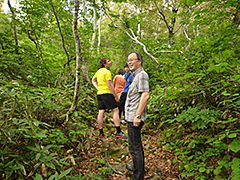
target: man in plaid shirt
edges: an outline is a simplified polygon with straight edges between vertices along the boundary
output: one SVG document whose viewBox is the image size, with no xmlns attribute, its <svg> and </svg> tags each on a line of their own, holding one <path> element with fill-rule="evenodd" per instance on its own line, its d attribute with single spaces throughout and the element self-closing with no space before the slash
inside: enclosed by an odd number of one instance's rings
<svg viewBox="0 0 240 180">
<path fill-rule="evenodd" d="M 128 133 L 128 137 L 129 151 L 132 156 L 133 162 L 133 174 L 134 172 L 133 180 L 144 180 L 144 152 L 142 144 L 141 135 L 141 129 L 146 119 L 147 109 L 147 104 L 149 97 L 149 78 L 147 73 L 143 70 L 142 65 L 143 62 L 141 54 L 138 52 L 131 52 L 128 57 L 128 65 L 130 69 L 133 73 L 133 81 L 129 89 L 127 96 L 125 107 L 125 119 L 127 122 Z"/>
</svg>

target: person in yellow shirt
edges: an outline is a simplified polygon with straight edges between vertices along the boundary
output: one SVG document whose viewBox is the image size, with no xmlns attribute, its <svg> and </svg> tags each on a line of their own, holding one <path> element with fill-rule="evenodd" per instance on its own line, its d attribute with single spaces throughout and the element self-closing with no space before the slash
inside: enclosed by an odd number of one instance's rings
<svg viewBox="0 0 240 180">
<path fill-rule="evenodd" d="M 99 137 L 102 138 L 104 137 L 103 126 L 103 121 L 105 109 L 107 109 L 112 110 L 113 114 L 113 120 L 117 131 L 116 136 L 116 138 L 128 138 L 128 136 L 124 134 L 121 130 L 120 125 L 119 114 L 119 110 L 117 104 L 119 101 L 119 99 L 112 83 L 111 72 L 110 73 L 109 69 L 111 66 L 111 62 L 109 58 L 105 57 L 101 58 L 100 63 L 101 68 L 96 72 L 92 79 L 92 83 L 94 86 L 98 91 L 97 93 L 98 105 L 99 112 L 98 113 L 97 120 L 100 133 L 99 132 Z"/>
</svg>

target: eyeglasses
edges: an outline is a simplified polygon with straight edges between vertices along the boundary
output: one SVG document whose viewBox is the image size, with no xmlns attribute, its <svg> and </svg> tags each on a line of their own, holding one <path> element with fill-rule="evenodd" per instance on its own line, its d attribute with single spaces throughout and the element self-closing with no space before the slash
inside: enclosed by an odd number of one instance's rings
<svg viewBox="0 0 240 180">
<path fill-rule="evenodd" d="M 133 62 L 135 60 L 139 60 L 137 59 L 128 59 L 127 62 Z"/>
</svg>

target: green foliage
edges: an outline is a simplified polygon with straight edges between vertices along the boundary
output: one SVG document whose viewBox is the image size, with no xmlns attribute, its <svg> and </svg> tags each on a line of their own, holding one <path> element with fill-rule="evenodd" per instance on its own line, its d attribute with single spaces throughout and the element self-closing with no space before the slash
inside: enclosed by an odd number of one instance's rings
<svg viewBox="0 0 240 180">
<path fill-rule="evenodd" d="M 231 165 L 239 162 L 234 158 L 235 154 L 239 152 L 240 148 L 238 140 L 240 131 L 234 126 L 238 121 L 238 119 L 231 119 L 230 117 L 228 122 L 219 120 L 215 117 L 219 117 L 219 112 L 211 110 L 205 110 L 200 107 L 194 107 L 182 112 L 180 115 L 173 119 L 167 121 L 171 127 L 166 131 L 165 136 L 166 141 L 169 142 L 164 146 L 167 148 L 174 149 L 175 153 L 178 157 L 181 162 L 179 166 L 185 171 L 180 174 L 184 177 L 194 177 L 197 179 L 210 179 L 216 176 L 225 177 L 234 176 L 238 176 L 238 170 L 231 172 Z M 231 140 L 235 138 L 235 140 Z"/>
<path fill-rule="evenodd" d="M 193 40 L 190 47 L 185 50 L 184 56 L 178 55 L 166 56 L 164 59 L 172 57 L 164 66 L 159 66 L 159 77 L 163 78 L 159 83 L 155 77 L 155 85 L 152 83 L 153 88 L 149 102 L 148 125 L 159 128 L 165 148 L 170 149 L 178 156 L 179 166 L 181 170 L 181 176 L 193 179 L 226 179 L 230 178 L 239 179 L 239 174 L 238 157 L 240 149 L 239 142 L 239 87 L 239 44 L 237 43 L 239 40 L 239 30 L 224 18 L 227 14 L 214 6 L 209 6 L 216 9 L 203 8 L 199 11 L 195 11 L 196 16 L 193 25 L 195 26 L 200 24 L 205 33 L 202 33 Z M 165 64 L 165 59 L 161 61 Z M 165 67 L 169 71 L 164 71 Z"/>
<path fill-rule="evenodd" d="M 239 61 L 240 57 L 239 34 L 238 0 L 228 1 L 180 0 L 178 4 L 174 4 L 178 9 L 177 14 L 171 11 L 172 4 L 157 2 L 158 9 L 147 1 L 143 0 L 126 2 L 121 0 L 116 0 L 116 7 L 103 1 L 97 8 L 98 18 L 100 7 L 112 6 L 108 10 L 116 25 L 120 26 L 130 34 L 134 33 L 136 39 L 144 44 L 148 52 L 156 58 L 159 64 L 155 63 L 145 52 L 142 46 L 120 29 L 113 26 L 110 20 L 104 17 L 101 26 L 101 45 L 97 54 L 97 41 L 92 45 L 90 40 L 93 33 L 92 12 L 88 14 L 79 13 L 79 22 L 78 26 L 81 46 L 81 56 L 88 59 L 90 80 L 99 67 L 99 59 L 104 56 L 110 57 L 112 64 L 111 69 L 113 76 L 126 62 L 129 51 L 139 51 L 143 56 L 143 67 L 148 72 L 150 79 L 150 94 L 147 127 L 156 128 L 161 132 L 160 136 L 165 147 L 171 149 L 178 158 L 181 176 L 193 179 L 239 179 L 240 173 L 239 167 L 240 163 L 239 157 L 240 147 L 239 135 L 240 77 Z M 15 17 L 1 14 L 0 27 L 0 139 L 0 177 L 7 179 L 23 179 L 28 176 L 37 179 L 59 179 L 63 177 L 67 179 L 98 179 L 107 177 L 111 170 L 100 168 L 98 174 L 93 175 L 91 171 L 87 174 L 77 176 L 71 163 L 71 157 L 77 158 L 90 149 L 89 127 L 96 118 L 97 107 L 96 90 L 81 81 L 80 95 L 77 109 L 62 128 L 56 124 L 65 118 L 67 111 L 71 105 L 74 92 L 74 80 L 71 76 L 75 71 L 75 60 L 70 58 L 75 56 L 75 46 L 72 30 L 72 1 L 51 1 L 56 14 L 54 14 L 51 4 L 47 1 L 28 1 L 22 0 L 19 9 L 14 9 Z M 169 28 L 173 28 L 173 43 L 169 46 Z M 163 13 L 166 21 L 159 15 L 159 10 Z M 12 33 L 16 25 L 16 37 Z M 163 53 L 168 50 L 173 53 Z M 135 7 L 139 10 L 137 14 Z M 166 22 L 171 26 L 167 27 Z M 60 34 L 59 25 L 62 33 Z"/>
<path fill-rule="evenodd" d="M 49 180 L 54 180 L 52 179 L 59 180 L 61 179 L 68 174 L 72 169 L 73 168 L 69 168 L 69 169 L 63 172 L 59 175 L 57 172 L 48 179 Z M 36 174 L 35 178 L 33 179 L 36 180 L 43 180 L 42 176 L 40 174 Z"/>
<path fill-rule="evenodd" d="M 0 172 L 1 176 L 7 179 L 17 177 L 23 178 L 29 176 L 33 176 L 35 173 L 37 179 L 40 178 L 39 172 L 46 173 L 44 177 L 55 178 L 60 178 L 65 175 L 71 170 L 70 155 L 65 153 L 67 148 L 73 149 L 68 153 L 73 153 L 75 156 L 87 151 L 90 147 L 88 137 L 90 132 L 88 126 L 82 123 L 79 116 L 72 117 L 72 121 L 67 123 L 69 128 L 61 128 L 57 127 L 53 120 L 59 117 L 59 113 L 64 113 L 65 109 L 70 107 L 71 104 L 65 100 L 69 95 L 68 93 L 72 94 L 71 88 L 64 92 L 60 89 L 42 88 L 32 88 L 22 85 L 15 81 L 8 83 L 4 81 L 1 87 L 0 106 L 1 123 L 0 128 L 1 143 L 0 156 L 2 161 L 0 164 Z M 69 167 L 68 171 L 64 171 L 65 173 L 57 174 L 52 174 L 52 171 L 63 171 L 66 167 Z"/>
</svg>

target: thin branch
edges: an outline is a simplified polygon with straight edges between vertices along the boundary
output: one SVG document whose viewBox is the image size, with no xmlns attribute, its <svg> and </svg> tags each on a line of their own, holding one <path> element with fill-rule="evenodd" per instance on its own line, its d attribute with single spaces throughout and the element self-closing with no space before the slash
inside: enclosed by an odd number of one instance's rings
<svg viewBox="0 0 240 180">
<path fill-rule="evenodd" d="M 200 87 L 204 87 L 204 88 L 201 92 L 195 93 L 185 97 L 183 98 L 186 98 L 190 96 L 193 96 L 198 95 L 204 93 L 204 91 L 210 87 L 215 85 L 218 84 L 225 82 L 232 82 L 238 84 L 240 84 L 240 82 L 239 82 L 232 80 L 225 80 L 223 81 L 217 82 L 207 85 L 200 85 Z"/>
<path fill-rule="evenodd" d="M 186 22 L 185 22 L 178 27 L 178 29 L 172 34 L 175 34 L 182 26 L 186 24 Z"/>
<path fill-rule="evenodd" d="M 190 42 L 192 40 L 189 38 L 187 33 L 185 29 L 185 25 L 184 24 L 183 31 L 186 37 Z"/>
<path fill-rule="evenodd" d="M 72 61 L 70 60 L 76 60 L 76 56 L 71 56 L 71 57 L 65 64 L 64 62 L 64 67 L 65 69 L 66 65 L 70 65 L 68 64 Z"/>
<path fill-rule="evenodd" d="M 38 52 L 39 58 L 40 62 L 41 60 L 41 58 L 44 63 L 44 59 L 43 59 L 39 43 L 38 44 L 38 39 L 35 31 L 32 24 L 31 17 L 29 13 L 29 9 L 27 5 L 26 7 L 27 9 L 27 13 L 31 29 L 33 33 L 36 40 L 36 41 L 31 38 L 30 38 L 30 34 L 29 33 L 29 37 L 32 41 L 33 40 L 36 46 Z"/>
<path fill-rule="evenodd" d="M 181 51 L 158 51 L 153 54 L 160 53 L 184 53 Z"/>
<path fill-rule="evenodd" d="M 68 66 L 69 72 L 72 78 L 76 78 L 75 77 L 72 72 L 72 69 L 70 68 L 69 63 L 72 59 L 69 58 L 69 54 L 66 49 L 65 44 L 64 38 L 62 33 L 61 28 L 58 17 L 57 16 L 55 9 L 53 5 L 52 0 L 50 0 L 50 4 L 52 8 L 55 18 L 57 22 L 58 27 L 62 42 L 63 48 L 67 56 L 67 63 L 66 62 L 64 65 L 64 69 L 66 65 L 67 64 L 68 64 Z"/>
<path fill-rule="evenodd" d="M 169 31 L 170 31 L 170 28 L 166 20 L 165 16 L 160 10 L 158 7 L 156 2 L 154 1 L 156 7 L 159 13 L 162 17 L 162 18 L 166 25 Z"/>
<path fill-rule="evenodd" d="M 223 81 L 217 82 L 207 85 L 202 85 L 199 87 L 204 87 L 209 88 L 211 86 L 225 82 L 232 82 L 238 84 L 240 84 L 240 82 L 239 82 L 232 80 L 225 80 Z"/>
<path fill-rule="evenodd" d="M 130 30 L 130 27 L 129 29 L 133 34 L 133 36 L 132 36 L 125 30 L 120 26 L 115 25 L 114 21 L 112 19 L 107 13 L 105 10 L 104 12 L 112 22 L 115 28 L 118 28 L 125 32 L 130 38 L 138 44 L 142 45 L 143 47 L 144 52 L 154 60 L 156 64 L 159 64 L 158 60 L 155 60 L 157 59 L 146 50 L 146 46 L 141 42 L 136 39 L 138 38 L 134 35 L 133 31 Z"/>
</svg>

